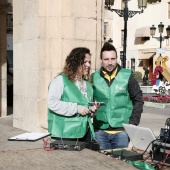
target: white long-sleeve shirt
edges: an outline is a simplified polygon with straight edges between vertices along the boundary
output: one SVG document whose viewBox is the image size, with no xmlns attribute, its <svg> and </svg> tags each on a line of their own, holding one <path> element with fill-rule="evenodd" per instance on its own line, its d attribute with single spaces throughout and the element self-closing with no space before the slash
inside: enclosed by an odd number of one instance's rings
<svg viewBox="0 0 170 170">
<path fill-rule="evenodd" d="M 61 101 L 61 99 L 63 92 L 64 88 L 64 84 L 63 79 L 61 75 L 60 75 L 55 78 L 54 78 L 50 84 L 48 94 L 47 100 L 48 106 L 49 109 L 58 114 L 66 116 L 71 116 L 77 113 L 81 113 L 82 107 L 82 106 L 72 102 L 67 102 Z M 84 80 L 84 84 L 86 87 L 86 84 Z"/>
</svg>

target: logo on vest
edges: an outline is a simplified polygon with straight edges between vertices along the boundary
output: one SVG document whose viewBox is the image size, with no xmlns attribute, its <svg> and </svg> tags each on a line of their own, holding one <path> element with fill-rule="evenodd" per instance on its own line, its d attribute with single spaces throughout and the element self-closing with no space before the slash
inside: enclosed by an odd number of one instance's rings
<svg viewBox="0 0 170 170">
<path fill-rule="evenodd" d="M 123 87 L 121 87 L 117 85 L 116 84 L 115 91 L 121 93 L 126 93 L 126 89 Z"/>
</svg>

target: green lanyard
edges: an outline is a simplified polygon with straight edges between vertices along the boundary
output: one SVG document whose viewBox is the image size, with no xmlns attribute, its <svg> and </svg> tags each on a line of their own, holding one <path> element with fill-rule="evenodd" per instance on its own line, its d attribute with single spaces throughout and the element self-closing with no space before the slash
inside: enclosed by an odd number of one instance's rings
<svg viewBox="0 0 170 170">
<path fill-rule="evenodd" d="M 95 139 L 95 134 L 93 126 L 91 121 L 91 117 L 92 116 L 88 115 L 88 121 L 91 133 L 92 139 L 96 140 Z"/>
</svg>

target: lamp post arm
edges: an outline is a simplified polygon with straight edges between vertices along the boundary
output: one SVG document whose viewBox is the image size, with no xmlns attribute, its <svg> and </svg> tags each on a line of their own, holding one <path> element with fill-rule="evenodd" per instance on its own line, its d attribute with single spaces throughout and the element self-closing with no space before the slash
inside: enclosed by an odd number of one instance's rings
<svg viewBox="0 0 170 170">
<path fill-rule="evenodd" d="M 112 8 L 108 9 L 112 12 L 114 11 L 115 12 L 121 17 L 125 16 L 124 15 L 124 10 L 114 9 L 110 9 Z"/>
<path fill-rule="evenodd" d="M 115 12 L 121 17 L 124 17 L 124 12 L 126 11 L 117 9 L 110 9 L 112 8 L 108 9 L 112 12 L 114 11 Z M 135 15 L 139 13 L 140 15 L 141 11 L 128 11 L 127 15 L 128 14 L 127 16 L 130 18 L 131 18 Z"/>
<path fill-rule="evenodd" d="M 139 13 L 140 14 L 143 12 L 139 11 L 128 11 L 128 17 L 131 18 L 135 15 Z"/>
</svg>

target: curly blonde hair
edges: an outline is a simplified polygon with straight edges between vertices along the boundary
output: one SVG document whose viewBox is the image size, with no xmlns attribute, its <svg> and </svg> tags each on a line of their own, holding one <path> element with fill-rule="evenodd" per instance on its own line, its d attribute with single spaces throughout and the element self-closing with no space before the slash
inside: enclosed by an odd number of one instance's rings
<svg viewBox="0 0 170 170">
<path fill-rule="evenodd" d="M 89 49 L 84 47 L 77 47 L 79 48 L 74 48 L 67 57 L 66 59 L 64 68 L 62 72 L 63 73 L 72 81 L 75 81 L 79 67 L 83 65 L 84 63 L 85 55 L 87 54 L 91 55 Z M 88 80 L 90 76 L 90 72 L 89 71 L 88 75 L 81 77 L 84 79 Z"/>
</svg>

